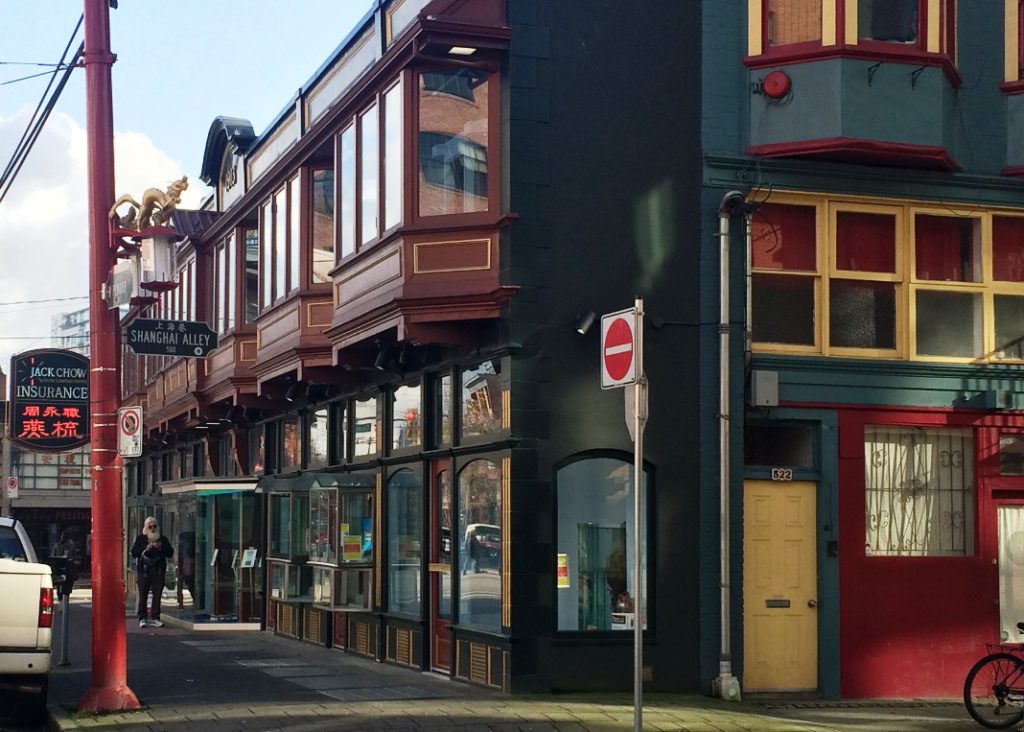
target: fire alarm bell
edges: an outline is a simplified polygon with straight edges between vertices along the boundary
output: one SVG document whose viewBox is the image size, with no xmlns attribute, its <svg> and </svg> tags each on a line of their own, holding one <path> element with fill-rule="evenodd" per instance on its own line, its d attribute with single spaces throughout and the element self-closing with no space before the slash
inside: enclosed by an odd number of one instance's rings
<svg viewBox="0 0 1024 732">
<path fill-rule="evenodd" d="M 791 79 L 785 72 L 777 70 L 771 72 L 764 78 L 763 85 L 764 94 L 768 97 L 774 99 L 779 99 L 787 95 L 791 89 Z"/>
</svg>

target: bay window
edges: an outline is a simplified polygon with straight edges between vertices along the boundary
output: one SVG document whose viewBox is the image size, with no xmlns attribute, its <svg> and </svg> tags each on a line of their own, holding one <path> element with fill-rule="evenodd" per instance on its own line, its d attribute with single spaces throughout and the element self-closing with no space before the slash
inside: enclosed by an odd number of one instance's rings
<svg viewBox="0 0 1024 732">
<path fill-rule="evenodd" d="M 301 245 L 300 213 L 301 203 L 300 176 L 295 176 L 275 192 L 260 207 L 260 259 L 259 268 L 261 309 L 265 309 L 297 289 L 299 285 L 299 253 Z"/>
<path fill-rule="evenodd" d="M 331 282 L 329 273 L 335 263 L 334 224 L 334 171 L 329 169 L 312 170 L 311 210 L 312 214 L 311 279 L 312 284 Z"/>
<path fill-rule="evenodd" d="M 234 269 L 235 235 L 232 233 L 216 245 L 214 252 L 213 281 L 213 328 L 220 334 L 224 334 L 234 329 L 235 275 Z"/>
<path fill-rule="evenodd" d="M 337 236 L 340 246 L 338 257 L 343 259 L 379 239 L 382 235 L 402 222 L 403 196 L 403 85 L 400 79 L 389 86 L 355 116 L 352 121 L 337 137 L 337 197 L 339 214 L 336 218 Z"/>
<path fill-rule="evenodd" d="M 777 56 L 818 50 L 839 50 L 856 47 L 890 54 L 897 49 L 910 54 L 942 54 L 952 61 L 955 57 L 956 0 L 748 0 L 748 54 L 751 58 L 763 55 Z"/>
</svg>

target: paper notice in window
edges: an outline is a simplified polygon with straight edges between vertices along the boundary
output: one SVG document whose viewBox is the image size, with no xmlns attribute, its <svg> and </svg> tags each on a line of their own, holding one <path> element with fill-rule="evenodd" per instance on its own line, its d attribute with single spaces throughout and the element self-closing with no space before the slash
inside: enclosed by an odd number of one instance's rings
<svg viewBox="0 0 1024 732">
<path fill-rule="evenodd" d="M 561 589 L 570 587 L 570 583 L 568 567 L 568 555 L 564 553 L 558 553 L 557 558 L 556 572 L 557 580 L 557 587 Z"/>
</svg>

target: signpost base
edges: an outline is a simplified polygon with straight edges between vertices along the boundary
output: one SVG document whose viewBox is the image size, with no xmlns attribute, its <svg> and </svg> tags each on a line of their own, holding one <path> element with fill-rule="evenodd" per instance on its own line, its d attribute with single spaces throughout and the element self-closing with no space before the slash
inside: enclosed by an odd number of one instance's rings
<svg viewBox="0 0 1024 732">
<path fill-rule="evenodd" d="M 134 693 L 126 685 L 114 688 L 91 688 L 78 704 L 78 710 L 92 713 L 140 709 L 141 705 Z"/>
</svg>

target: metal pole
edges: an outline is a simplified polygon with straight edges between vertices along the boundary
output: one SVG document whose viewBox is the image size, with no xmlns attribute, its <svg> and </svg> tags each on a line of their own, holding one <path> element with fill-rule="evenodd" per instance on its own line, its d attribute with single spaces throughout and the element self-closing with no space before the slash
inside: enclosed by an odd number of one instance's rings
<svg viewBox="0 0 1024 732">
<path fill-rule="evenodd" d="M 91 480 L 93 610 L 92 615 L 92 685 L 78 705 L 84 711 L 114 711 L 139 708 L 139 701 L 126 684 L 125 588 L 121 573 L 121 558 L 123 554 L 122 495 L 117 448 L 117 414 L 120 385 L 117 351 L 117 310 L 108 310 L 102 296 L 102 287 L 109 274 L 114 258 L 109 239 L 108 211 L 114 200 L 114 166 L 111 71 L 115 56 L 110 52 L 109 0 L 84 0 L 84 59 L 86 87 L 89 241 L 90 342 Z"/>
<path fill-rule="evenodd" d="M 7 415 L 0 432 L 0 441 L 2 441 L 2 448 L 0 448 L 0 460 L 2 460 L 2 485 L 0 485 L 0 516 L 11 516 L 11 500 L 8 495 L 8 482 L 11 475 L 11 450 L 9 430 L 9 415 Z M 9 409 L 9 402 L 4 402 L 4 409 Z"/>
<path fill-rule="evenodd" d="M 643 467 L 643 434 L 646 417 L 646 381 L 644 369 L 643 322 L 644 313 L 642 297 L 635 298 L 636 321 L 634 358 L 636 370 L 634 409 L 634 565 L 634 581 L 634 731 L 642 731 L 643 703 L 643 611 L 644 593 L 641 557 L 644 545 L 642 531 L 642 503 L 641 498 Z"/>
<path fill-rule="evenodd" d="M 67 593 L 62 591 L 61 596 L 61 626 L 60 630 L 61 640 L 61 648 L 58 666 L 65 666 L 70 665 L 68 659 L 68 627 L 69 621 L 68 617 L 69 603 L 69 597 Z"/>
</svg>

